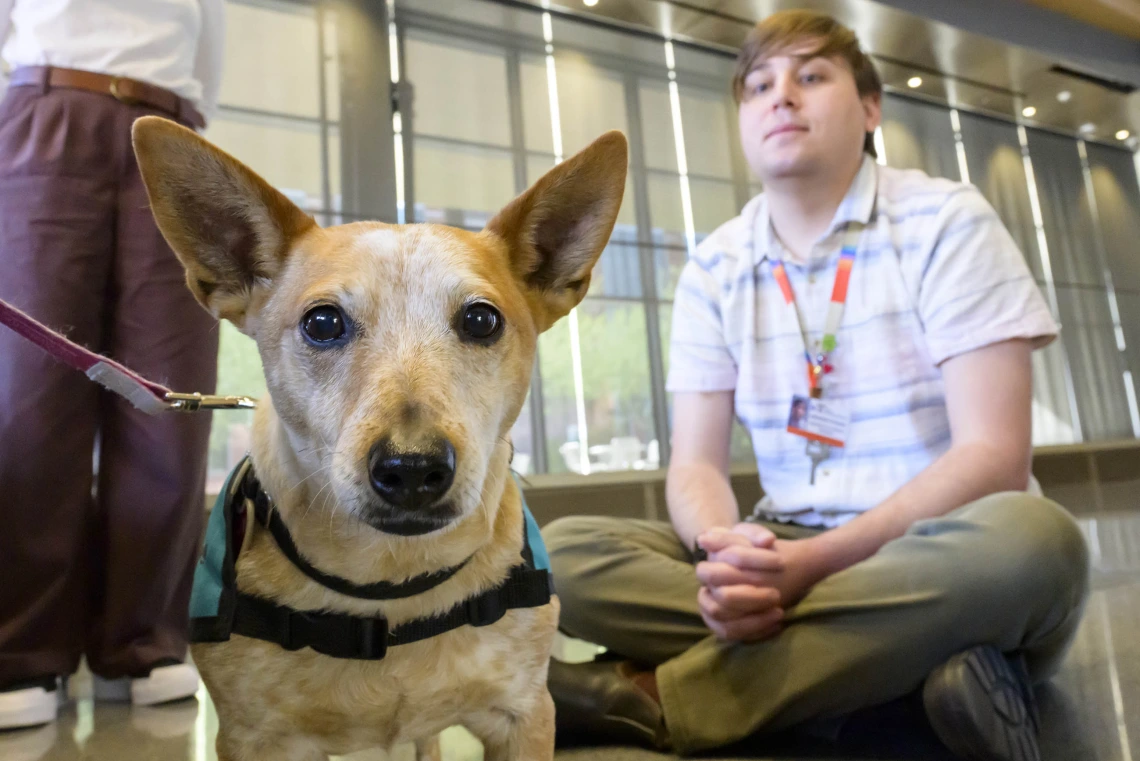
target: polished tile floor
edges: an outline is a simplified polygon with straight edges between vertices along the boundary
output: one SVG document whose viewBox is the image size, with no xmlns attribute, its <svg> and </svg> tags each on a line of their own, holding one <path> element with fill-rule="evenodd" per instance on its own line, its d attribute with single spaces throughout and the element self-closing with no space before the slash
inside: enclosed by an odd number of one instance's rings
<svg viewBox="0 0 1140 761">
<path fill-rule="evenodd" d="M 1080 634 L 1059 677 L 1040 694 L 1043 714 L 1043 753 L 1045 761 L 1129 761 L 1140 757 L 1140 512 L 1082 520 L 1092 552 L 1096 572 L 1093 591 Z M 196 700 L 146 709 L 93 702 L 83 695 L 90 691 L 86 679 L 77 678 L 71 688 L 80 696 L 65 708 L 58 723 L 36 730 L 0 733 L 0 761 L 215 761 L 213 742 L 217 719 L 208 697 L 202 690 Z M 671 757 L 628 749 L 579 749 L 559 752 L 559 760 L 647 761 Z M 483 757 L 479 744 L 458 727 L 444 734 L 445 761 L 474 761 Z M 413 761 L 412 748 L 401 748 L 391 754 L 371 750 L 344 757 L 353 761 Z M 766 752 L 762 743 L 744 753 L 750 758 L 797 759 L 822 757 L 794 749 Z M 929 752 L 902 757 L 931 759 Z M 740 752 L 720 758 L 741 758 Z M 897 757 L 876 753 L 869 757 Z"/>
</svg>

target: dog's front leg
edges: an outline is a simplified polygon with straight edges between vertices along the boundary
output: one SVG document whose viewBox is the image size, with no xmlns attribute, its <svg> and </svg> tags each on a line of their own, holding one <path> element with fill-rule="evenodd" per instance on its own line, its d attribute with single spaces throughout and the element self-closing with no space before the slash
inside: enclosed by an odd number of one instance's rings
<svg viewBox="0 0 1140 761">
<path fill-rule="evenodd" d="M 481 740 L 484 746 L 484 761 L 552 761 L 554 755 L 555 727 L 555 712 L 553 701 L 544 686 L 531 711 L 524 715 L 519 715 L 500 710 L 486 714 L 471 722 L 468 728 Z"/>
</svg>

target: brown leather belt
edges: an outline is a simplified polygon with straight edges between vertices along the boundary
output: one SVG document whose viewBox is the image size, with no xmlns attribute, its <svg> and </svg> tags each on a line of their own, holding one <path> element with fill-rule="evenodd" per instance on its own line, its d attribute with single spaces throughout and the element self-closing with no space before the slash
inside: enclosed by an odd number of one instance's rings
<svg viewBox="0 0 1140 761">
<path fill-rule="evenodd" d="M 143 105 L 162 111 L 180 120 L 187 122 L 200 129 L 206 126 L 205 119 L 190 101 L 164 88 L 134 79 L 75 69 L 44 66 L 17 67 L 10 76 L 10 86 L 36 85 L 47 89 L 51 87 L 78 89 L 109 95 L 128 105 Z"/>
</svg>

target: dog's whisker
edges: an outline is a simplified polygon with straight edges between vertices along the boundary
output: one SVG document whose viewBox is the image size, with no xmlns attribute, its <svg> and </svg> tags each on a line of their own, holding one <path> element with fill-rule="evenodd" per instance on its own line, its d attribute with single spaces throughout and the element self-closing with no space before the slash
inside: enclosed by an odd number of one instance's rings
<svg viewBox="0 0 1140 761">
<path fill-rule="evenodd" d="M 312 509 L 316 502 L 321 496 L 324 491 L 332 485 L 331 478 L 314 496 L 309 502 L 302 514 L 302 519 L 308 516 L 309 513 Z"/>
<path fill-rule="evenodd" d="M 326 469 L 322 466 L 319 467 L 303 478 L 289 490 L 290 494 L 297 490 L 309 480 Z"/>
</svg>

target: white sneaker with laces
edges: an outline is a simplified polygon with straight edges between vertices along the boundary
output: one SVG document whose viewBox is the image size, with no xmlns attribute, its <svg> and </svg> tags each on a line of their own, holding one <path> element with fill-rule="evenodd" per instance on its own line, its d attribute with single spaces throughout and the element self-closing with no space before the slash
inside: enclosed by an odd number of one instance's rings
<svg viewBox="0 0 1140 761">
<path fill-rule="evenodd" d="M 39 726 L 53 721 L 57 718 L 60 699 L 57 680 L 48 679 L 38 683 L 0 691 L 0 730 Z"/>
<path fill-rule="evenodd" d="M 189 698 L 196 694 L 199 687 L 199 674 L 193 665 L 185 663 L 178 663 L 155 668 L 145 677 L 107 680 L 95 675 L 94 680 L 94 695 L 96 700 L 115 702 L 128 702 L 140 706 L 154 705 Z"/>
</svg>

